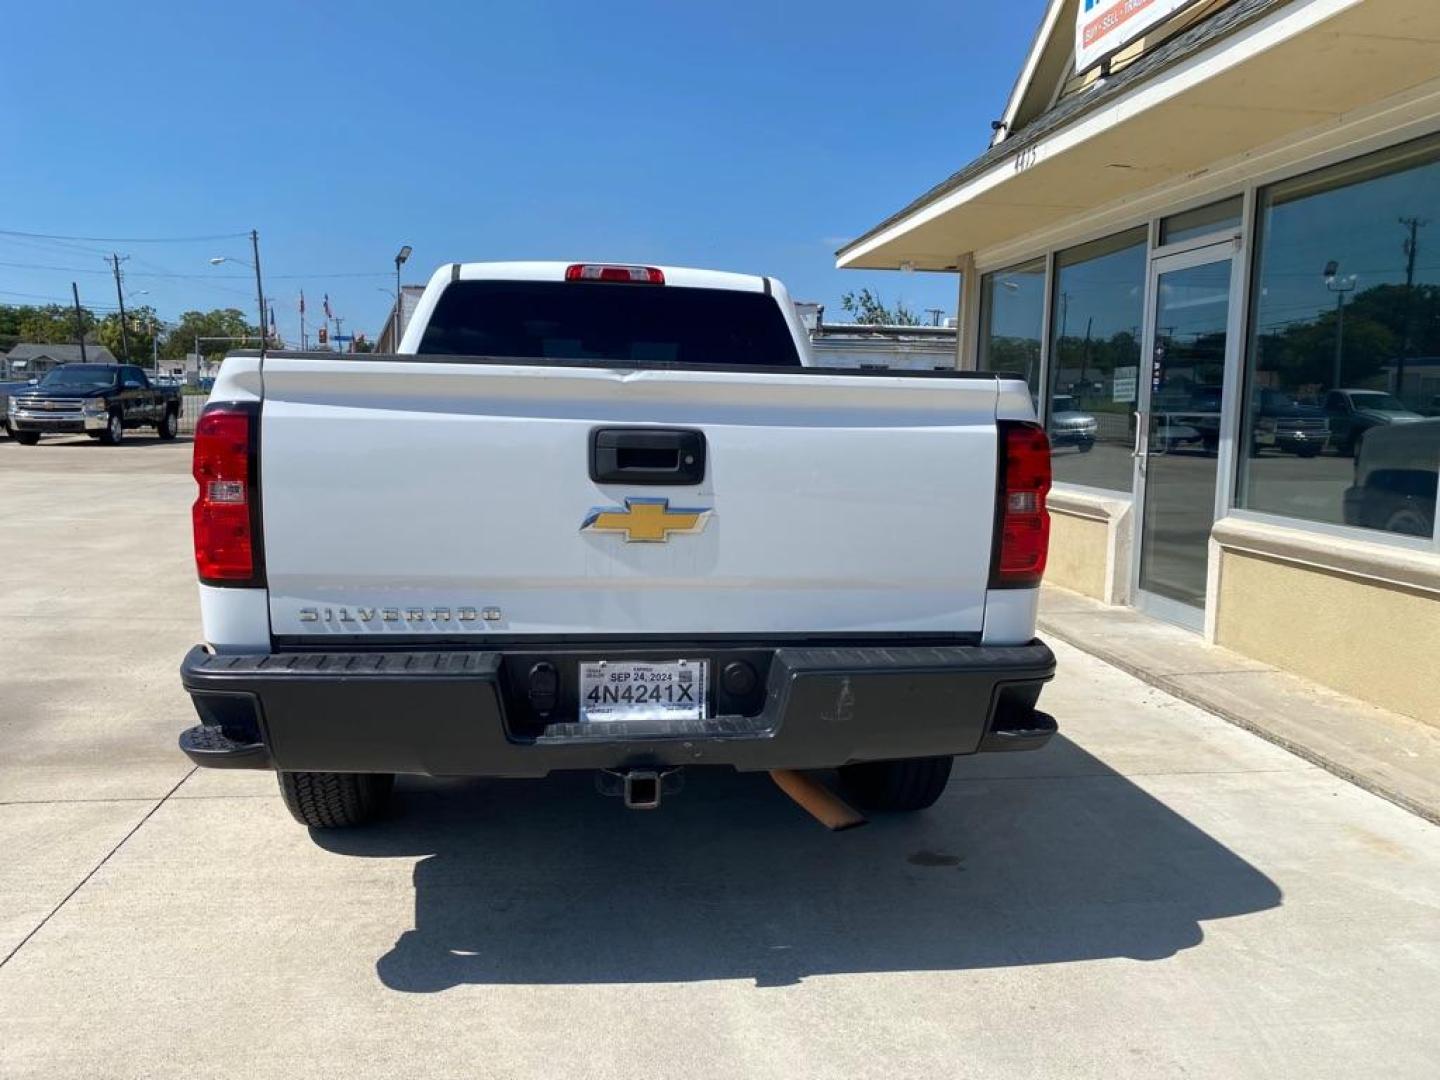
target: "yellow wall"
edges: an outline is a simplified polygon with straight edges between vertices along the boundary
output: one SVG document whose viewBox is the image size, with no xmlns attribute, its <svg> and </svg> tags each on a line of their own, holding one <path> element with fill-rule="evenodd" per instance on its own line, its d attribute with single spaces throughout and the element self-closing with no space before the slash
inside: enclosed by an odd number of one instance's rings
<svg viewBox="0 0 1440 1080">
<path fill-rule="evenodd" d="M 1050 545 L 1045 578 L 1047 582 L 1104 601 L 1107 558 L 1107 526 L 1105 522 L 1057 511 L 1052 508 Z"/>
<path fill-rule="evenodd" d="M 1435 723 L 1440 720 L 1440 595 L 1236 551 L 1223 552 L 1216 628 L 1218 644 L 1382 707 Z"/>
</svg>

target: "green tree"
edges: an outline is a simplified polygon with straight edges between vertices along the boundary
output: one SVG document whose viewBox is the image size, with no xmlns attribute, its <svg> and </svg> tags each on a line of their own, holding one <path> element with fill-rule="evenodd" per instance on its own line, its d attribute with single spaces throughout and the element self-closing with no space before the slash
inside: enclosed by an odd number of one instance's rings
<svg viewBox="0 0 1440 1080">
<path fill-rule="evenodd" d="M 24 305 L 0 307 L 0 336 L 12 338 L 14 342 L 31 342 L 45 344 L 72 343 L 76 341 L 76 319 L 73 307 L 60 304 L 39 306 Z M 94 314 L 87 309 L 81 308 L 81 319 L 87 338 L 91 337 L 97 324 Z"/>
<path fill-rule="evenodd" d="M 148 364 L 152 356 L 154 339 L 161 331 L 163 324 L 154 309 L 147 305 L 126 311 L 126 328 L 128 332 L 129 360 L 134 363 Z M 117 357 L 124 357 L 123 347 L 127 336 L 121 334 L 119 313 L 106 315 L 97 326 L 96 335 L 100 343 L 108 348 Z"/>
<path fill-rule="evenodd" d="M 176 325 L 171 328 L 160 349 L 162 360 L 175 364 L 181 363 L 187 355 L 195 350 L 197 338 L 215 340 L 200 340 L 200 351 L 208 362 L 217 363 L 231 350 L 246 347 L 257 348 L 261 340 L 258 326 L 249 323 L 241 310 L 232 307 L 204 312 L 191 310 L 183 313 Z"/>
<path fill-rule="evenodd" d="M 1425 284 L 1409 289 L 1400 284 L 1384 284 L 1358 292 L 1344 305 L 1343 330 L 1339 313 L 1335 307 L 1319 308 L 1311 318 L 1293 321 L 1259 337 L 1259 369 L 1279 373 L 1281 385 L 1312 393 L 1322 387 L 1376 385 L 1387 370 L 1393 371 L 1399 362 L 1412 357 L 1440 355 L 1440 286 Z M 1344 360 L 1337 385 L 1334 366 L 1337 343 Z"/>
<path fill-rule="evenodd" d="M 866 287 L 857 292 L 847 292 L 841 296 L 842 308 L 860 324 L 910 326 L 921 325 L 917 315 L 901 301 L 897 301 L 893 309 L 886 306 L 881 297 Z"/>
</svg>

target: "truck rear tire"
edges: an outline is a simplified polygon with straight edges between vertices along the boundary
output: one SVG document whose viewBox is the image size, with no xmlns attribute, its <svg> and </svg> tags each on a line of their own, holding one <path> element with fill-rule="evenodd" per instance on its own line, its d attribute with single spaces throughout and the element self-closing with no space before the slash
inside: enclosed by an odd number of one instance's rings
<svg viewBox="0 0 1440 1080">
<path fill-rule="evenodd" d="M 913 812 L 931 807 L 946 788 L 953 764 L 953 757 L 944 756 L 851 764 L 839 769 L 841 782 L 848 796 L 862 808 L 876 811 Z"/>
<path fill-rule="evenodd" d="M 394 774 L 370 774 L 282 771 L 277 774 L 283 799 L 288 810 L 297 821 L 311 828 L 337 828 L 365 824 L 378 818 L 386 808 L 393 786 Z"/>
</svg>

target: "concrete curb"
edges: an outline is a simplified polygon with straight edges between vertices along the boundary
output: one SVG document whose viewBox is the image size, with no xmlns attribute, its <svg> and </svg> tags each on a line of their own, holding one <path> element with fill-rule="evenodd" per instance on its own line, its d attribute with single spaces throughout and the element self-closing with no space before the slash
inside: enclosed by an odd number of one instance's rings
<svg viewBox="0 0 1440 1080">
<path fill-rule="evenodd" d="M 1194 640 L 1180 645 L 1186 652 L 1213 659 L 1209 671 L 1198 661 L 1191 672 L 1163 670 L 1153 659 L 1161 650 L 1174 648 L 1173 635 L 1186 633 L 1125 608 L 1110 608 L 1077 595 L 1046 587 L 1048 601 L 1074 606 L 1067 611 L 1043 612 L 1038 620 L 1041 631 L 1103 661 L 1152 686 L 1250 732 L 1315 765 L 1434 824 L 1440 825 L 1440 731 L 1422 722 L 1374 708 L 1288 674 L 1235 657 L 1241 666 L 1227 667 L 1228 652 Z M 1247 686 L 1242 696 L 1224 683 L 1236 675 L 1264 681 L 1261 687 Z M 1305 718 L 1317 715 L 1317 709 L 1334 721 L 1331 732 L 1306 727 Z M 1125 641 L 1154 634 L 1151 649 L 1126 649 Z M 1083 633 L 1074 625 L 1077 616 L 1087 621 L 1087 629 L 1100 622 L 1101 633 Z M 1110 612 L 1123 637 L 1102 632 Z"/>
</svg>

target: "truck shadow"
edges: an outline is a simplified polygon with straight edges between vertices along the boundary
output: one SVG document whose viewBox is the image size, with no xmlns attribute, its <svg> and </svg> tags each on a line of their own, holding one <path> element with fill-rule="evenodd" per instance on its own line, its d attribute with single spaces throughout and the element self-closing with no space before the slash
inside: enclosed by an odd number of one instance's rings
<svg viewBox="0 0 1440 1080">
<path fill-rule="evenodd" d="M 1154 961 L 1203 941 L 1202 922 L 1278 907 L 1282 893 L 1266 876 L 1076 745 L 1059 737 L 1042 753 L 960 761 L 947 795 L 928 814 L 877 818 L 866 828 L 831 835 L 793 804 L 764 776 L 700 771 L 657 813 L 633 813 L 593 793 L 589 774 L 519 782 L 423 781 L 401 784 L 396 818 L 372 829 L 347 833 L 314 832 L 315 841 L 331 852 L 358 857 L 426 856 L 415 865 L 416 922 L 376 964 L 381 983 L 400 992 L 434 992 L 462 984 L 641 983 L 746 978 L 761 986 L 787 985 L 816 974 L 985 968 L 1119 957 Z"/>
</svg>

